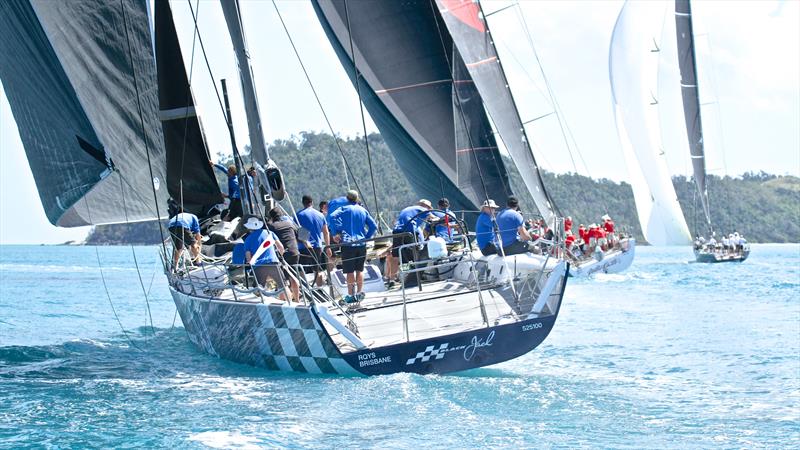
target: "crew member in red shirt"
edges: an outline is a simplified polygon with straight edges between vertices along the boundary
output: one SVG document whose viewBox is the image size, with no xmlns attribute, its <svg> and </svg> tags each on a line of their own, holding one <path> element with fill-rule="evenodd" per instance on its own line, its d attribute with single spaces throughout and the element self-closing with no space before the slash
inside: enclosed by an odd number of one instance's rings
<svg viewBox="0 0 800 450">
<path fill-rule="evenodd" d="M 571 228 L 573 224 L 572 218 L 569 216 L 567 216 L 564 221 L 564 228 L 565 234 L 571 232 Z"/>
<path fill-rule="evenodd" d="M 607 245 L 606 232 L 604 228 L 598 226 L 597 231 L 597 242 L 603 251 L 607 251 Z"/>
<path fill-rule="evenodd" d="M 608 241 L 611 246 L 615 245 L 616 241 L 616 237 L 614 232 L 615 226 L 613 221 L 608 214 L 607 214 L 602 217 L 604 221 L 603 226 L 608 236 L 607 237 Z"/>
</svg>

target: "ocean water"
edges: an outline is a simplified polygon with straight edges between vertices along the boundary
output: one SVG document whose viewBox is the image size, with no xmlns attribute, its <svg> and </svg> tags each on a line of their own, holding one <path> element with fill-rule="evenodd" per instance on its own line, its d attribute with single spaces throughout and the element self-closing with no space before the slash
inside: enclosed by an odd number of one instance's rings
<svg viewBox="0 0 800 450">
<path fill-rule="evenodd" d="M 217 360 L 194 349 L 185 335 L 160 272 L 156 247 L 0 247 L 0 447 L 17 448 L 31 447 L 310 448 L 491 448 L 710 448 L 800 448 L 800 245 L 754 245 L 750 259 L 742 264 L 690 265 L 691 250 L 640 247 L 634 265 L 624 274 L 598 276 L 593 280 L 570 280 L 558 322 L 548 339 L 537 349 L 521 358 L 494 366 L 446 376 L 397 375 L 368 378 L 286 375 Z"/>
</svg>

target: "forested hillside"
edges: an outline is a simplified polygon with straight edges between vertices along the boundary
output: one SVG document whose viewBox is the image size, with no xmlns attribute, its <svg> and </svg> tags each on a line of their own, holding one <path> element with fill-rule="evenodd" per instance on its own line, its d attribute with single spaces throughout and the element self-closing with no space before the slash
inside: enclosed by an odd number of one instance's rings
<svg viewBox="0 0 800 450">
<path fill-rule="evenodd" d="M 737 178 L 709 176 L 709 186 L 713 222 L 719 231 L 743 233 L 750 242 L 800 242 L 800 178 L 763 174 L 745 174 Z M 327 133 L 308 133 L 273 142 L 270 148 L 271 156 L 282 169 L 294 206 L 299 207 L 302 194 L 311 194 L 316 201 L 342 195 L 349 188 L 358 185 L 366 197 L 369 206 L 373 207 L 373 192 L 363 138 L 340 139 L 339 143 L 352 172 L 345 175 L 343 160 L 332 136 Z M 545 184 L 563 214 L 572 216 L 576 224 L 597 222 L 604 213 L 610 214 L 618 225 L 642 239 L 630 185 L 604 179 L 594 180 L 581 175 L 544 173 Z M 390 225 L 394 218 L 391 213 L 411 204 L 418 199 L 379 134 L 370 134 L 369 139 L 379 208 Z M 97 226 L 86 241 L 91 244 L 156 243 L 159 239 L 158 226 L 153 222 L 140 224 Z M 673 181 L 688 223 L 694 234 L 695 223 L 702 227 L 701 211 L 693 205 L 694 188 L 690 180 L 677 176 Z M 515 170 L 511 170 L 512 187 L 519 195 L 524 211 L 531 212 L 535 210 Z M 505 199 L 494 199 L 501 205 Z"/>
</svg>

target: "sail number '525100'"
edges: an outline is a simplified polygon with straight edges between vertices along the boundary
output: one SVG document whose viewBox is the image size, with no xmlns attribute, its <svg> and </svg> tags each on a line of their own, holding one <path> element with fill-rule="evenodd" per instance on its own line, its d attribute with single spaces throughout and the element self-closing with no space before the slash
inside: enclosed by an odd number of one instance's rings
<svg viewBox="0 0 800 450">
<path fill-rule="evenodd" d="M 531 323 L 523 325 L 522 326 L 522 331 L 524 332 L 542 328 L 542 326 L 543 326 L 541 322 L 534 322 L 536 323 Z"/>
</svg>

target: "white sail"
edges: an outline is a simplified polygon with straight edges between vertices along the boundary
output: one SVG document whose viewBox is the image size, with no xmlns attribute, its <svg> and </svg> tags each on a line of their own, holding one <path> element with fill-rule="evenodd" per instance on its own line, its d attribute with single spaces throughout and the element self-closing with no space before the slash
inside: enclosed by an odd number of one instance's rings
<svg viewBox="0 0 800 450">
<path fill-rule="evenodd" d="M 657 37 L 662 26 L 664 5 L 660 3 L 626 1 L 617 20 L 612 37 L 609 55 L 609 68 L 617 127 L 629 173 L 640 223 L 645 239 L 653 245 L 684 245 L 691 242 L 691 236 L 672 184 L 662 143 L 657 96 L 658 64 L 659 58 Z"/>
</svg>

